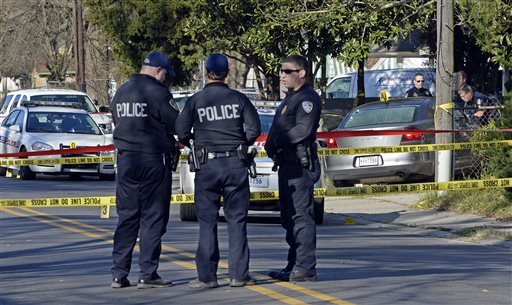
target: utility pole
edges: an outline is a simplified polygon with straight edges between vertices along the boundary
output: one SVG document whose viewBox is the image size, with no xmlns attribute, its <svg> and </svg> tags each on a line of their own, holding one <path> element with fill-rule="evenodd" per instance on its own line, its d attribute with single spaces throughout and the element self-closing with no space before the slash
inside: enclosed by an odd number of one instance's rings
<svg viewBox="0 0 512 305">
<path fill-rule="evenodd" d="M 81 0 L 73 0 L 74 2 L 73 10 L 74 22 L 74 45 L 75 67 L 76 72 L 75 76 L 76 80 L 76 90 L 86 92 L 85 71 L 85 57 L 84 34 L 84 27 Z"/>
<path fill-rule="evenodd" d="M 436 80 L 436 110 L 435 125 L 437 130 L 449 130 L 453 129 L 453 110 L 449 108 L 440 109 L 441 105 L 453 102 L 453 81 L 454 59 L 453 61 L 454 47 L 453 16 L 453 0 L 437 0 L 437 57 Z M 436 181 L 441 182 L 450 181 L 452 178 L 452 150 L 437 151 L 435 160 L 436 168 Z M 453 142 L 453 133 L 436 134 L 435 140 L 437 144 L 449 143 Z"/>
</svg>

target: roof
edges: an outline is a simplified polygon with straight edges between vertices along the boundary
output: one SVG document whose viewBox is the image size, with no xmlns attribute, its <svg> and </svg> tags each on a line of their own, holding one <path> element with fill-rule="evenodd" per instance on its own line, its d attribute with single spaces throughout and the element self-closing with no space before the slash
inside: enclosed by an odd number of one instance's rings
<svg viewBox="0 0 512 305">
<path fill-rule="evenodd" d="M 29 109 L 29 112 L 48 112 L 69 113 L 88 114 L 85 110 L 68 107 L 47 106 L 32 106 L 28 107 L 22 106 L 21 107 Z"/>
<path fill-rule="evenodd" d="M 23 94 L 31 96 L 35 95 L 44 94 L 57 94 L 78 95 L 88 95 L 85 93 L 80 91 L 69 89 L 25 89 L 23 90 L 19 90 L 8 93 L 8 95 L 19 94 Z"/>
</svg>

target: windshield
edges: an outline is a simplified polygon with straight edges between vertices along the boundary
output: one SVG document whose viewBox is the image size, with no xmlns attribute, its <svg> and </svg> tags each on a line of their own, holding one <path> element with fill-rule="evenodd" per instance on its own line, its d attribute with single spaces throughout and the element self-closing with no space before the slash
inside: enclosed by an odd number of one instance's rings
<svg viewBox="0 0 512 305">
<path fill-rule="evenodd" d="M 81 109 L 82 109 L 88 112 L 97 112 L 96 108 L 92 101 L 85 95 L 80 95 L 48 94 L 43 95 L 36 95 L 31 97 L 31 100 L 38 101 L 53 101 L 81 103 Z"/>
<path fill-rule="evenodd" d="M 388 124 L 400 124 L 413 122 L 416 118 L 419 107 L 417 106 L 410 105 L 395 107 L 388 106 L 384 108 L 362 108 L 352 111 L 344 122 L 344 126 L 340 126 L 341 128 L 345 128 L 378 126 Z"/>
<path fill-rule="evenodd" d="M 82 113 L 40 112 L 30 112 L 28 116 L 26 132 L 41 133 L 68 133 L 81 134 L 100 135 L 101 133 L 99 128 L 88 114 Z"/>
</svg>

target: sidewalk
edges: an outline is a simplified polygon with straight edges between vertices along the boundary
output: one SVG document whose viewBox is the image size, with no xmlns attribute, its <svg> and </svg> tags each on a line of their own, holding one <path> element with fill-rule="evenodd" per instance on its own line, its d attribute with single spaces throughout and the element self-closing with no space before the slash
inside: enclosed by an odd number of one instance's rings
<svg viewBox="0 0 512 305">
<path fill-rule="evenodd" d="M 474 215 L 460 214 L 449 212 L 430 210 L 418 210 L 411 207 L 414 204 L 425 194 L 419 193 L 412 193 L 410 194 L 403 194 L 357 197 L 346 197 L 326 198 L 325 203 L 325 212 L 339 214 L 346 216 L 345 221 L 348 225 L 353 221 L 356 225 L 375 222 L 413 227 L 419 229 L 424 230 L 426 234 L 443 238 L 459 238 L 462 236 L 455 234 L 460 231 L 477 228 L 487 228 L 508 233 L 512 235 L 512 222 L 499 222 L 494 219 Z M 480 244 L 498 246 L 512 249 L 512 240 L 481 240 L 477 241 L 470 241 Z"/>
</svg>

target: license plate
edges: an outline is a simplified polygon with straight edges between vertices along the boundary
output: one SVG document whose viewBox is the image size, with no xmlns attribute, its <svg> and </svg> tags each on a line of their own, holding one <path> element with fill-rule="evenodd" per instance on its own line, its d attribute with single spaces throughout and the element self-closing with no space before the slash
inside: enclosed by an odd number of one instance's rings
<svg viewBox="0 0 512 305">
<path fill-rule="evenodd" d="M 249 185 L 251 186 L 258 187 L 262 187 L 267 188 L 268 186 L 268 176 L 259 175 L 255 178 L 253 178 L 249 177 Z"/>
<path fill-rule="evenodd" d="M 377 155 L 373 156 L 369 156 L 359 157 L 358 159 L 359 165 L 360 167 L 377 166 L 379 165 L 379 156 Z"/>
</svg>

